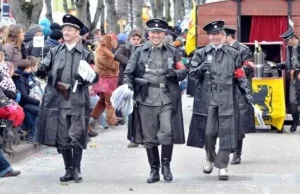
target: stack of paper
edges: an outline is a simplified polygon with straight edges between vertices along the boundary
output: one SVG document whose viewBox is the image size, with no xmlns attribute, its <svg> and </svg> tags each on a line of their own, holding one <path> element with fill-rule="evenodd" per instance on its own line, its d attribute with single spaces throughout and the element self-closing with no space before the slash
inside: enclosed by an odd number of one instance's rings
<svg viewBox="0 0 300 194">
<path fill-rule="evenodd" d="M 134 102 L 133 101 L 133 91 L 129 89 L 128 85 L 126 84 L 120 86 L 112 93 L 111 100 L 110 98 L 113 107 L 117 110 L 120 111 L 126 116 L 132 113 L 133 111 Z"/>
<path fill-rule="evenodd" d="M 92 67 L 84 60 L 80 60 L 78 69 L 78 73 L 84 81 L 86 81 L 90 83 L 92 83 L 96 76 L 96 74 Z M 73 91 L 75 93 L 77 89 L 78 83 L 78 81 L 76 81 L 74 86 Z"/>
</svg>

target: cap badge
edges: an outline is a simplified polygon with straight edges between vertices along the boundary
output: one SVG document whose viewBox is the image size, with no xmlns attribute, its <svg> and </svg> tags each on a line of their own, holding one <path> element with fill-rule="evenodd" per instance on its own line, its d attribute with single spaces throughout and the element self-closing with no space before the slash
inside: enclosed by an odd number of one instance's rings
<svg viewBox="0 0 300 194">
<path fill-rule="evenodd" d="M 155 24 L 155 27 L 158 27 L 158 24 Z"/>
<path fill-rule="evenodd" d="M 217 25 L 215 25 L 214 28 L 217 28 Z"/>
</svg>

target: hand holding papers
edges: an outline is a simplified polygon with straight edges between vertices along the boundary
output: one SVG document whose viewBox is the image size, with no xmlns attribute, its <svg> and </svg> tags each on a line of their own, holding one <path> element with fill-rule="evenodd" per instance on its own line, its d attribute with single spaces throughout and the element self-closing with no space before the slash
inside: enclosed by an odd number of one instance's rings
<svg viewBox="0 0 300 194">
<path fill-rule="evenodd" d="M 81 82 L 82 81 L 86 81 L 90 83 L 92 83 L 96 76 L 96 74 L 90 65 L 84 60 L 80 60 L 77 75 L 78 73 L 77 77 L 79 75 L 81 79 L 76 79 L 75 86 L 74 84 L 73 91 L 71 92 L 75 93 L 76 92 L 79 81 Z"/>
<path fill-rule="evenodd" d="M 133 99 L 133 91 L 130 89 L 129 88 L 127 84 L 125 84 L 120 86 L 112 93 L 111 100 L 110 98 L 113 107 L 117 110 L 120 110 L 124 115 L 128 115 L 132 113 L 133 111 L 134 102 Z"/>
</svg>

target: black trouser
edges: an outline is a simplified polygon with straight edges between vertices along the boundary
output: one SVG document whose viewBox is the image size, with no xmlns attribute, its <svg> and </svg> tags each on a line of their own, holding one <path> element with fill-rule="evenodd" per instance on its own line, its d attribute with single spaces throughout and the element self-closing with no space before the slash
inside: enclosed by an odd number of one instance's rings
<svg viewBox="0 0 300 194">
<path fill-rule="evenodd" d="M 220 169 L 223 168 L 227 168 L 229 161 L 229 156 L 231 152 L 231 150 L 229 150 L 219 149 L 217 154 L 216 155 L 215 149 L 216 141 L 218 137 L 218 132 L 219 126 L 218 119 L 219 121 L 218 111 L 218 107 L 217 98 L 216 94 L 212 94 L 212 98 L 209 106 L 208 111 L 207 121 L 205 135 L 205 144 L 206 156 L 209 161 L 214 163 L 214 166 Z"/>
</svg>

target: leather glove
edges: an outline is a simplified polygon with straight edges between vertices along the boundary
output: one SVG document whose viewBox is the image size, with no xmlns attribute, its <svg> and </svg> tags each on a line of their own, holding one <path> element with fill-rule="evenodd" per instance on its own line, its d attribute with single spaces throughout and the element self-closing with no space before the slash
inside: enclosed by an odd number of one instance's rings
<svg viewBox="0 0 300 194">
<path fill-rule="evenodd" d="M 46 68 L 44 67 L 39 67 L 37 71 L 35 73 L 36 78 L 37 77 L 44 78 L 48 76 L 48 73 Z"/>
<path fill-rule="evenodd" d="M 171 78 L 177 78 L 177 75 L 175 71 L 173 70 L 175 69 L 168 69 L 166 72 L 166 77 Z"/>
<path fill-rule="evenodd" d="M 211 63 L 207 63 L 205 62 L 201 64 L 200 67 L 201 72 L 203 73 L 207 71 L 208 71 L 211 66 Z"/>
<path fill-rule="evenodd" d="M 285 69 L 285 63 L 279 63 L 273 66 L 271 66 L 272 69 L 276 69 L 280 70 Z"/>
<path fill-rule="evenodd" d="M 74 75 L 74 79 L 81 83 L 84 83 L 85 82 L 81 76 L 77 73 Z"/>
</svg>

